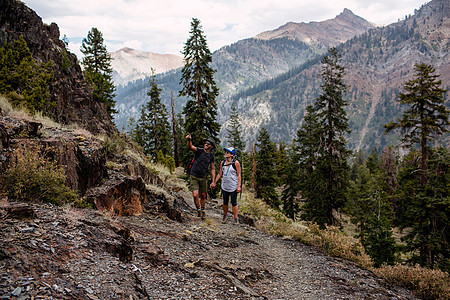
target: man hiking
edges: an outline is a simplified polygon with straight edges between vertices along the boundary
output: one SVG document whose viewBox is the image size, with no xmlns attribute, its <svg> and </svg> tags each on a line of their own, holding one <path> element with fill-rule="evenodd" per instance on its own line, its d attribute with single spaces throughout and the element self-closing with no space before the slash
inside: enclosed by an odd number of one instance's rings
<svg viewBox="0 0 450 300">
<path fill-rule="evenodd" d="M 204 139 L 204 148 L 193 146 L 191 135 L 189 134 L 186 136 L 188 149 L 194 152 L 194 159 L 190 168 L 190 189 L 192 193 L 198 216 L 203 220 L 205 219 L 205 210 L 208 184 L 207 172 L 210 165 L 211 175 L 213 181 L 215 177 L 215 165 L 214 163 L 215 159 L 212 151 L 215 147 L 214 141 L 211 139 Z"/>
<path fill-rule="evenodd" d="M 230 197 L 231 199 L 232 211 L 234 219 L 234 223 L 238 225 L 238 215 L 237 194 L 241 192 L 241 167 L 239 162 L 235 158 L 236 152 L 233 147 L 227 147 L 229 148 L 224 148 L 225 152 L 225 160 L 221 162 L 220 170 L 217 176 L 211 184 L 211 188 L 215 188 L 214 187 L 223 174 L 221 189 L 222 187 L 223 203 L 223 223 L 227 223 L 227 216 L 229 205 Z"/>
</svg>

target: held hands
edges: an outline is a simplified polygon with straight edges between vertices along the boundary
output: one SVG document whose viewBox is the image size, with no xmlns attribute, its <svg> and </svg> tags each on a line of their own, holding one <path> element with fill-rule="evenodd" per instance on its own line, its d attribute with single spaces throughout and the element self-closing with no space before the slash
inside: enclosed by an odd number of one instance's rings
<svg viewBox="0 0 450 300">
<path fill-rule="evenodd" d="M 216 183 L 214 182 L 213 181 L 210 185 L 210 188 L 214 189 L 216 187 Z"/>
</svg>

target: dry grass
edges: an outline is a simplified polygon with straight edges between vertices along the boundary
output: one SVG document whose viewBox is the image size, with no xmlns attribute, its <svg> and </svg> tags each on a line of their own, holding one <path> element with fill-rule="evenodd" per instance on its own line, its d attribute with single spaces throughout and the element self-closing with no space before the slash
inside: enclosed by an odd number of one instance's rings
<svg viewBox="0 0 450 300">
<path fill-rule="evenodd" d="M 322 249 L 332 256 L 340 257 L 354 262 L 365 268 L 369 268 L 373 265 L 370 257 L 366 254 L 364 248 L 358 239 L 346 235 L 337 227 L 330 226 L 323 230 L 317 225 L 312 223 L 296 221 L 289 219 L 282 213 L 271 208 L 260 199 L 255 199 L 252 194 L 245 193 L 243 199 L 241 207 L 241 211 L 252 215 L 257 219 L 256 226 L 263 231 L 276 235 L 297 240 L 305 244 L 314 246 Z"/>
<path fill-rule="evenodd" d="M 261 200 L 255 198 L 251 193 L 244 193 L 241 203 L 241 212 L 251 214 L 256 220 L 256 227 L 264 231 L 275 235 L 300 241 L 305 244 L 314 246 L 322 249 L 330 255 L 343 258 L 354 262 L 358 264 L 362 267 L 372 271 L 378 276 L 384 278 L 392 283 L 401 285 L 416 292 L 422 299 L 450 299 L 450 282 L 449 273 L 437 270 L 432 270 L 418 266 L 412 267 L 398 264 L 394 266 L 386 266 L 379 268 L 373 268 L 373 264 L 370 258 L 365 252 L 363 247 L 359 240 L 351 236 L 346 235 L 337 227 L 329 226 L 325 229 L 320 229 L 318 225 L 305 222 L 294 221 L 286 217 L 280 212 L 273 209 Z M 348 229 L 346 230 L 352 232 L 352 228 Z"/>
<path fill-rule="evenodd" d="M 146 185 L 146 189 L 152 193 L 156 195 L 161 195 L 170 203 L 168 204 L 173 204 L 174 200 L 175 200 L 173 196 L 169 194 L 166 190 L 155 185 Z"/>
<path fill-rule="evenodd" d="M 392 266 L 386 266 L 373 270 L 377 276 L 382 277 L 394 284 L 398 284 L 415 291 L 422 299 L 450 299 L 450 278 L 448 273 L 438 270 L 433 270 L 417 266 L 412 267 L 399 264 Z"/>
<path fill-rule="evenodd" d="M 56 122 L 49 117 L 44 115 L 42 111 L 38 111 L 33 114 L 25 107 L 13 107 L 5 96 L 0 95 L 0 109 L 4 115 L 26 120 L 28 121 L 32 121 L 41 123 L 44 128 L 48 128 L 71 129 L 77 134 L 78 129 L 78 134 L 89 137 L 93 135 L 86 130 L 80 128 L 78 124 L 64 125 Z"/>
<path fill-rule="evenodd" d="M 13 108 L 12 106 L 6 98 L 2 95 L 0 95 L 0 109 L 4 115 L 10 115 L 13 110 Z"/>
</svg>

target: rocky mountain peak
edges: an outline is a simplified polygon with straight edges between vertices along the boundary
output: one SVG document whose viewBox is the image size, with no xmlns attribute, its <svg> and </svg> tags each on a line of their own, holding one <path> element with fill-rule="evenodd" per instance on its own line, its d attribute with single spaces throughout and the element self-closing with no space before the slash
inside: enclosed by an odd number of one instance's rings
<svg viewBox="0 0 450 300">
<path fill-rule="evenodd" d="M 366 31 L 374 27 L 371 23 L 356 15 L 348 9 L 344 9 L 342 13 L 332 19 L 320 22 L 300 23 L 290 22 L 272 31 L 267 31 L 257 35 L 255 38 L 265 40 L 269 40 L 286 37 L 302 41 L 308 44 L 318 44 L 324 47 L 330 47 L 334 46 Z"/>
</svg>

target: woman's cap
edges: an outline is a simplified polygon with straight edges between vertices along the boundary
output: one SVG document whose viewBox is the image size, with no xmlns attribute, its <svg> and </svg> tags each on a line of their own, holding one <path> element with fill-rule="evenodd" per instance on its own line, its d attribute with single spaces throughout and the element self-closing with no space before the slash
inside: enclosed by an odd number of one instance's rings
<svg viewBox="0 0 450 300">
<path fill-rule="evenodd" d="M 229 152 L 233 154 L 234 157 L 236 154 L 236 150 L 232 147 L 226 147 L 228 148 L 223 148 L 224 150 Z"/>
</svg>

